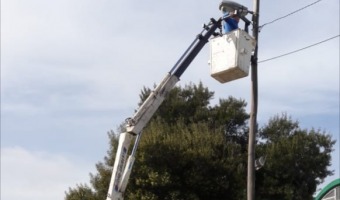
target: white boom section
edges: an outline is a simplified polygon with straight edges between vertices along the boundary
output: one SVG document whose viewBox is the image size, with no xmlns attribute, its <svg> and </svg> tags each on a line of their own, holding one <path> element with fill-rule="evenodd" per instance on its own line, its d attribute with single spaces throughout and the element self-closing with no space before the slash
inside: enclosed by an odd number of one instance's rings
<svg viewBox="0 0 340 200">
<path fill-rule="evenodd" d="M 129 147 L 132 139 L 133 139 L 133 135 L 130 134 L 126 132 L 125 133 L 121 133 L 119 139 L 119 143 L 117 149 L 116 157 L 111 178 L 107 200 L 123 200 L 122 192 L 120 192 L 120 188 L 119 188 L 123 175 L 123 173 L 125 166 L 127 156 Z"/>
<path fill-rule="evenodd" d="M 131 133 L 136 134 L 140 133 L 145 126 L 161 104 L 168 93 L 174 86 L 179 80 L 179 78 L 169 73 L 168 72 L 166 76 L 163 80 L 149 96 L 137 111 L 133 117 L 133 118 L 128 120 L 127 128 L 127 132 Z"/>
<path fill-rule="evenodd" d="M 180 79 L 171 73 L 167 73 L 167 74 L 160 84 L 155 88 L 144 102 L 137 111 L 133 117 L 127 120 L 127 132 L 120 134 L 116 157 L 114 165 L 107 198 L 106 200 L 123 200 L 123 195 L 125 191 L 131 171 L 135 159 L 134 155 L 129 156 L 127 163 L 126 161 L 129 148 L 131 142 L 134 137 L 141 132 L 164 100 L 169 91 L 172 89 L 179 80 Z"/>
<path fill-rule="evenodd" d="M 123 200 L 123 197 L 135 158 L 135 152 L 138 145 L 140 136 L 143 129 L 157 110 L 167 95 L 179 80 L 179 78 L 190 64 L 206 43 L 207 43 L 210 36 L 214 34 L 216 29 L 221 25 L 222 17 L 217 21 L 212 18 L 209 24 L 203 26 L 203 31 L 198 35 L 175 65 L 162 81 L 148 97 L 136 112 L 132 118 L 128 118 L 126 122 L 126 132 L 121 134 L 119 138 L 119 142 L 114 165 L 107 198 L 106 200 Z M 127 162 L 126 161 L 127 155 L 131 141 L 138 134 L 132 153 Z"/>
</svg>

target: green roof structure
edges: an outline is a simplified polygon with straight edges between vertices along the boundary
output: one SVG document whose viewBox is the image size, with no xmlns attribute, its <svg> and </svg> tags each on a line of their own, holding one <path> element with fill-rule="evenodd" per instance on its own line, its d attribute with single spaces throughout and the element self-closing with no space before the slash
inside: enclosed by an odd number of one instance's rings
<svg viewBox="0 0 340 200">
<path fill-rule="evenodd" d="M 334 180 L 321 190 L 314 200 L 340 200 L 340 178 L 335 180 Z"/>
</svg>

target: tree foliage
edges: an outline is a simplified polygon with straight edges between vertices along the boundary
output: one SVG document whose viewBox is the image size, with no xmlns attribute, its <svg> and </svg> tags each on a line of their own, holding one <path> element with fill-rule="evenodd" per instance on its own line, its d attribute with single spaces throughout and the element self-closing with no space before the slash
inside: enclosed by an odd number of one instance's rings
<svg viewBox="0 0 340 200">
<path fill-rule="evenodd" d="M 171 200 L 184 199 L 237 199 L 238 194 L 234 192 L 243 187 L 245 177 L 241 178 L 233 174 L 239 169 L 239 163 L 244 163 L 241 155 L 241 162 L 235 163 L 231 156 L 233 151 L 237 152 L 237 147 L 229 146 L 225 145 L 225 139 L 223 134 L 219 134 L 210 129 L 205 123 L 192 124 L 187 125 L 182 121 L 172 126 L 164 126 L 163 120 L 154 120 L 143 137 L 143 141 L 140 146 L 141 151 L 138 155 L 138 165 L 136 161 L 134 175 L 130 181 L 131 185 L 129 190 L 128 199 L 141 199 L 149 196 L 145 199 L 167 199 Z M 244 167 L 238 170 L 245 172 Z"/>
<path fill-rule="evenodd" d="M 209 105 L 215 94 L 205 88 L 201 82 L 197 85 L 190 84 L 183 87 L 175 87 L 168 96 L 145 129 L 138 149 L 135 163 L 125 195 L 125 199 L 169 200 L 246 199 L 247 149 L 247 136 L 248 132 L 247 121 L 249 117 L 245 110 L 246 102 L 232 97 L 225 99 L 220 99 L 216 105 Z M 330 136 L 319 130 L 301 130 L 297 121 L 292 121 L 287 115 L 274 116 L 269 122 L 260 129 L 256 151 L 259 156 L 266 156 L 266 165 L 256 172 L 256 199 L 310 199 L 317 186 L 324 178 L 332 173 L 327 168 L 330 164 L 330 154 L 334 143 Z M 97 174 L 90 174 L 91 188 L 85 185 L 77 185 L 75 189 L 70 188 L 66 195 L 65 200 L 105 199 L 110 181 L 118 140 L 118 135 L 112 131 L 108 134 L 110 139 L 110 148 L 104 161 L 96 164 Z M 151 90 L 144 87 L 140 95 L 141 103 L 147 98 Z"/>
<path fill-rule="evenodd" d="M 260 130 L 260 138 L 266 142 L 264 144 L 258 145 L 259 151 L 267 157 L 267 161 L 264 167 L 257 174 L 257 195 L 263 199 L 291 199 L 296 200 L 313 199 L 313 195 L 318 184 L 322 183 L 324 178 L 334 173 L 327 168 L 330 166 L 332 147 L 335 143 L 330 136 L 319 130 L 312 129 L 308 130 L 299 128 L 299 123 L 293 120 L 285 114 L 273 117 L 266 126 Z"/>
<path fill-rule="evenodd" d="M 94 200 L 98 199 L 96 194 L 95 193 L 89 186 L 82 184 L 78 185 L 77 184 L 76 188 L 69 188 L 69 190 L 70 191 L 66 192 L 66 199 L 71 200 L 80 200 L 84 199 L 89 200 Z"/>
</svg>

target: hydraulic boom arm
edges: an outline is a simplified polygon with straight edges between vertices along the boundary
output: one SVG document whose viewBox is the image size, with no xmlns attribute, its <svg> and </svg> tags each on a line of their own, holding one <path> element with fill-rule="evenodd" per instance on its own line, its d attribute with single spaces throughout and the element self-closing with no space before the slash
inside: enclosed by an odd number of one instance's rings
<svg viewBox="0 0 340 200">
<path fill-rule="evenodd" d="M 123 195 L 125 191 L 131 171 L 135 158 L 135 153 L 137 149 L 143 128 L 144 128 L 164 100 L 166 96 L 180 79 L 180 77 L 208 41 L 211 36 L 219 33 L 215 33 L 216 29 L 220 27 L 222 19 L 216 20 L 212 18 L 208 25 L 204 25 L 203 30 L 195 39 L 171 70 L 167 73 L 165 77 L 139 108 L 132 118 L 128 118 L 126 121 L 126 132 L 120 134 L 116 157 L 114 165 L 107 198 L 106 200 L 123 200 Z M 134 137 L 136 137 L 135 143 L 131 154 L 127 160 L 127 157 L 128 150 L 131 142 Z"/>
</svg>

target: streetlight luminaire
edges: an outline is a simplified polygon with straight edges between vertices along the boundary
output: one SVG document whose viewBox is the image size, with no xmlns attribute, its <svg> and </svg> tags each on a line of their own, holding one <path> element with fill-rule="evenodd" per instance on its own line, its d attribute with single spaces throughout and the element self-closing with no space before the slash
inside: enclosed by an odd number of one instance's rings
<svg viewBox="0 0 340 200">
<path fill-rule="evenodd" d="M 219 8 L 221 11 L 228 12 L 233 12 L 237 11 L 238 14 L 242 17 L 243 17 L 249 13 L 248 8 L 240 4 L 233 1 L 229 1 L 223 0 L 222 1 L 219 6 Z"/>
</svg>

